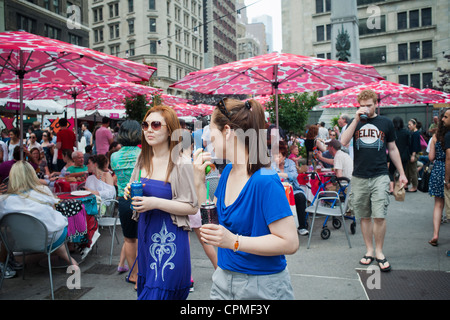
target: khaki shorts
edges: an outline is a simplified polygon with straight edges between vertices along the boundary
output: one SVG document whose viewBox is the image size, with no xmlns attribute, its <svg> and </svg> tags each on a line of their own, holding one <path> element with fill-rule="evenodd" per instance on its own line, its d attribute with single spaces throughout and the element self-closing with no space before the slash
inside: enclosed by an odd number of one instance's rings
<svg viewBox="0 0 450 320">
<path fill-rule="evenodd" d="M 233 272 L 217 267 L 212 277 L 213 283 L 210 294 L 211 300 L 293 300 L 294 296 L 289 273 L 287 268 L 279 273 L 267 275 L 251 275 Z"/>
<path fill-rule="evenodd" d="M 387 214 L 387 209 L 390 202 L 389 195 L 389 186 L 390 180 L 388 175 L 384 175 L 373 178 L 364 178 L 352 177 L 351 182 L 351 193 L 350 193 L 352 208 L 356 218 L 385 218 Z"/>
</svg>

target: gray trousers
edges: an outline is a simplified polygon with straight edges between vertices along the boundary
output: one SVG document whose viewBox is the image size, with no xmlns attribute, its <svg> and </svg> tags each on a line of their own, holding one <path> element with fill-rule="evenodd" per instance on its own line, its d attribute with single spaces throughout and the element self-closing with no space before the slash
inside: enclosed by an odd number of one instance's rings
<svg viewBox="0 0 450 320">
<path fill-rule="evenodd" d="M 279 273 L 267 275 L 253 275 L 238 273 L 222 269 L 218 267 L 212 276 L 213 284 L 211 289 L 210 298 L 213 300 L 293 300 L 294 296 L 289 273 L 287 268 Z"/>
</svg>

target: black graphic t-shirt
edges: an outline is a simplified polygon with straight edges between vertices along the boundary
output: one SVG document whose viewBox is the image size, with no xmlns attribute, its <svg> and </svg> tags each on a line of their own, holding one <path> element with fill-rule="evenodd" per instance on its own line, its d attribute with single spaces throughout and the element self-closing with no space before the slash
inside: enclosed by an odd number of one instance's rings
<svg viewBox="0 0 450 320">
<path fill-rule="evenodd" d="M 388 174 L 387 159 L 387 143 L 396 141 L 396 133 L 392 122 L 388 117 L 378 116 L 368 119 L 367 123 L 359 122 L 355 130 L 353 138 L 354 140 L 354 167 L 353 176 L 364 178 L 371 178 Z"/>
</svg>

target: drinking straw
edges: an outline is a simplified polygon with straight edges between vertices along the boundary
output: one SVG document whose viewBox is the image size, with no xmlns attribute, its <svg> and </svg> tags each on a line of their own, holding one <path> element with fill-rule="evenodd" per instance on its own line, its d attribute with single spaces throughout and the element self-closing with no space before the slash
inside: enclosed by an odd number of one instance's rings
<svg viewBox="0 0 450 320">
<path fill-rule="evenodd" d="M 207 187 L 206 188 L 206 194 L 207 192 L 206 198 L 206 202 L 208 205 L 210 201 L 209 200 L 209 194 L 210 182 L 209 179 L 206 183 Z"/>
<path fill-rule="evenodd" d="M 139 174 L 138 181 L 141 182 L 141 170 L 139 170 Z"/>
</svg>

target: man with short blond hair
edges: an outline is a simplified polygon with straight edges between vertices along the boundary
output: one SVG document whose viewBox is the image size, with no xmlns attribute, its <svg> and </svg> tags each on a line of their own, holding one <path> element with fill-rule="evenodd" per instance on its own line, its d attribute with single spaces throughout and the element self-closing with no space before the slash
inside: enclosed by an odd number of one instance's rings
<svg viewBox="0 0 450 320">
<path fill-rule="evenodd" d="M 390 182 L 386 158 L 387 149 L 393 165 L 395 165 L 400 175 L 399 181 L 406 186 L 407 181 L 402 164 L 400 155 L 395 142 L 396 134 L 392 121 L 388 118 L 376 114 L 378 99 L 377 94 L 371 90 L 363 90 L 358 97 L 359 107 L 353 120 L 341 137 L 341 143 L 346 146 L 353 137 L 354 141 L 354 168 L 351 183 L 351 198 L 353 211 L 356 217 L 361 219 L 361 229 L 366 247 L 366 253 L 359 263 L 363 265 L 370 265 L 375 258 L 381 271 L 389 271 L 391 267 L 383 252 L 384 241 L 386 229 L 386 218 L 389 201 L 389 186 Z M 373 244 L 375 241 L 375 249 Z"/>
</svg>

